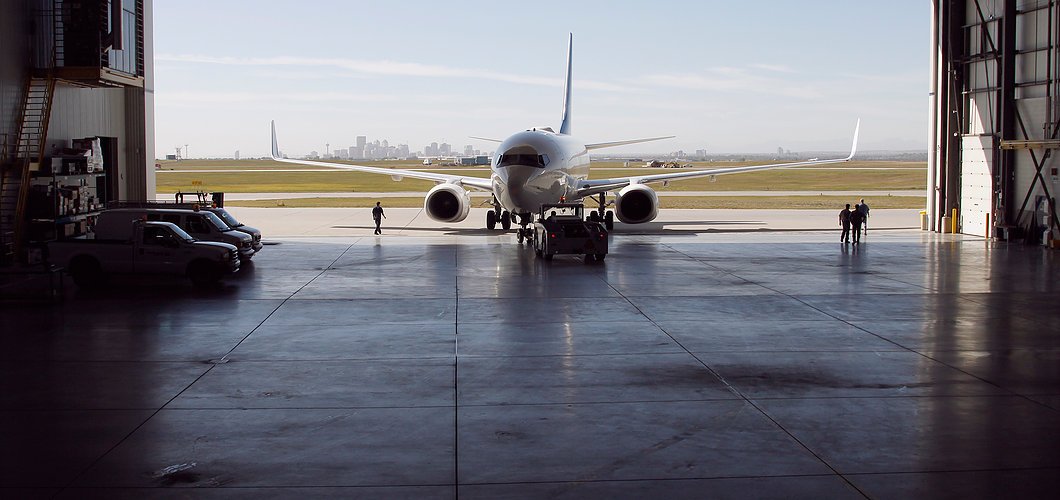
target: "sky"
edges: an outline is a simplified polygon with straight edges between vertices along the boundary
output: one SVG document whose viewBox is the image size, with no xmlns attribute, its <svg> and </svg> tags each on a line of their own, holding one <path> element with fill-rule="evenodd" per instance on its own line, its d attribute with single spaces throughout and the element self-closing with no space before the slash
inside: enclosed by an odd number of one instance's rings
<svg viewBox="0 0 1060 500">
<path fill-rule="evenodd" d="M 266 156 L 269 149 L 269 121 L 276 120 L 280 149 L 292 157 L 353 145 L 357 136 L 407 145 L 414 152 L 435 141 L 490 151 L 495 144 L 469 138 L 475 136 L 500 139 L 534 126 L 560 127 L 568 35 L 573 33 L 572 135 L 590 143 L 673 135 L 674 139 L 599 151 L 614 154 L 708 150 L 710 154 L 848 150 L 856 121 L 862 119 L 859 150 L 915 150 L 927 147 L 929 1 L 905 0 L 884 3 L 861 0 L 753 1 L 452 1 L 258 0 L 155 0 L 154 17 L 156 156 L 162 157 L 185 145 L 189 158 Z"/>
</svg>

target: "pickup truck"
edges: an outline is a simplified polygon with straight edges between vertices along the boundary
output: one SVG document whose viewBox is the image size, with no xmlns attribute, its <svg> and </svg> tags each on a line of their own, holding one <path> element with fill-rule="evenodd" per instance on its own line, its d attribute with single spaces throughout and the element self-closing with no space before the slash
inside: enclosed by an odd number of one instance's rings
<svg viewBox="0 0 1060 500">
<path fill-rule="evenodd" d="M 102 283 L 109 274 L 161 274 L 186 275 L 197 287 L 214 284 L 224 275 L 236 272 L 241 267 L 237 247 L 226 243 L 195 240 L 187 233 L 172 223 L 156 221 L 133 221 L 131 236 L 128 240 L 88 239 L 75 239 L 50 242 L 47 247 L 47 258 L 52 264 L 65 268 L 79 287 L 89 287 Z"/>
<path fill-rule="evenodd" d="M 231 244 L 237 247 L 241 258 L 246 263 L 256 253 L 253 236 L 244 232 L 232 229 L 213 212 L 178 209 L 135 208 L 121 208 L 102 211 L 96 220 L 95 231 L 98 238 L 125 240 L 130 237 L 131 222 L 136 220 L 161 221 L 173 223 L 198 240 L 217 241 Z"/>
<path fill-rule="evenodd" d="M 536 254 L 549 261 L 556 254 L 584 254 L 586 263 L 591 260 L 604 261 L 608 250 L 608 235 L 603 223 L 587 220 L 583 217 L 583 208 L 581 204 L 562 203 L 542 205 L 534 230 L 532 241 Z"/>
<path fill-rule="evenodd" d="M 260 230 L 246 225 L 237 220 L 233 215 L 223 208 L 202 201 L 198 202 L 137 201 L 117 201 L 108 203 L 107 207 L 112 209 L 121 208 L 180 209 L 198 211 L 208 211 L 214 214 L 232 229 L 238 231 L 249 234 L 252 238 L 252 246 L 255 253 L 263 248 L 261 241 L 262 235 Z"/>
</svg>

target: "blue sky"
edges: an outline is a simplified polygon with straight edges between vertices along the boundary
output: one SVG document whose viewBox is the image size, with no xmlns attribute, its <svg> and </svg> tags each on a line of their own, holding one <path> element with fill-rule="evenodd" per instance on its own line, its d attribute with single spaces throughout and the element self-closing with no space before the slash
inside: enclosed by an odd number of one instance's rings
<svg viewBox="0 0 1060 500">
<path fill-rule="evenodd" d="M 190 158 L 267 155 L 269 121 L 276 119 L 281 148 L 291 156 L 354 144 L 356 136 L 407 144 L 415 151 L 434 141 L 489 150 L 491 145 L 467 136 L 502 137 L 533 126 L 559 126 L 568 32 L 574 34 L 573 135 L 589 143 L 673 134 L 676 138 L 609 151 L 663 152 L 704 149 L 714 153 L 841 150 L 847 149 L 856 119 L 862 118 L 861 150 L 907 150 L 925 148 L 928 81 L 928 1 L 901 0 L 885 3 L 861 1 L 684 1 L 382 2 L 315 0 L 298 1 L 163 0 L 154 2 L 156 154 L 162 156 L 187 143 Z"/>
</svg>

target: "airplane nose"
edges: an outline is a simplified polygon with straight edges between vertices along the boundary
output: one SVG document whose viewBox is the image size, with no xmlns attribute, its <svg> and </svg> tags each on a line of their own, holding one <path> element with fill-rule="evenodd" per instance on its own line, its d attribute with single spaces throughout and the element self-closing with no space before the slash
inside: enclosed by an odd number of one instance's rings
<svg viewBox="0 0 1060 500">
<path fill-rule="evenodd" d="M 541 202 L 543 186 L 539 186 L 543 181 L 547 166 L 550 160 L 548 156 L 527 143 L 506 149 L 499 157 L 495 175 L 502 185 L 495 187 L 495 192 L 502 191 L 505 199 L 509 201 L 512 207 L 525 211 L 534 211 Z"/>
</svg>

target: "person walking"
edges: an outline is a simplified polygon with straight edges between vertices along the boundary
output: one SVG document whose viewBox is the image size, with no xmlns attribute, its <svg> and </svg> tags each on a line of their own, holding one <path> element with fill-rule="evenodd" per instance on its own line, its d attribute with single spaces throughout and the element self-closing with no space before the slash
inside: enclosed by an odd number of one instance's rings
<svg viewBox="0 0 1060 500">
<path fill-rule="evenodd" d="M 842 231 L 840 241 L 846 243 L 850 243 L 850 232 L 851 224 L 850 217 L 851 215 L 850 204 L 846 204 L 845 208 L 839 213 L 839 223 L 842 228 Z"/>
<path fill-rule="evenodd" d="M 858 209 L 856 208 L 850 212 L 849 218 L 853 231 L 853 244 L 858 245 L 860 242 L 860 237 L 862 225 L 864 221 L 864 214 Z"/>
<path fill-rule="evenodd" d="M 869 217 L 869 207 L 866 203 L 864 199 L 861 199 L 859 204 L 857 205 L 857 209 L 862 215 L 862 222 L 865 234 L 867 235 L 867 221 Z"/>
<path fill-rule="evenodd" d="M 381 234 L 381 220 L 386 217 L 380 203 L 382 203 L 377 201 L 376 206 L 372 209 L 372 214 L 376 225 L 375 232 L 376 236 Z"/>
</svg>

